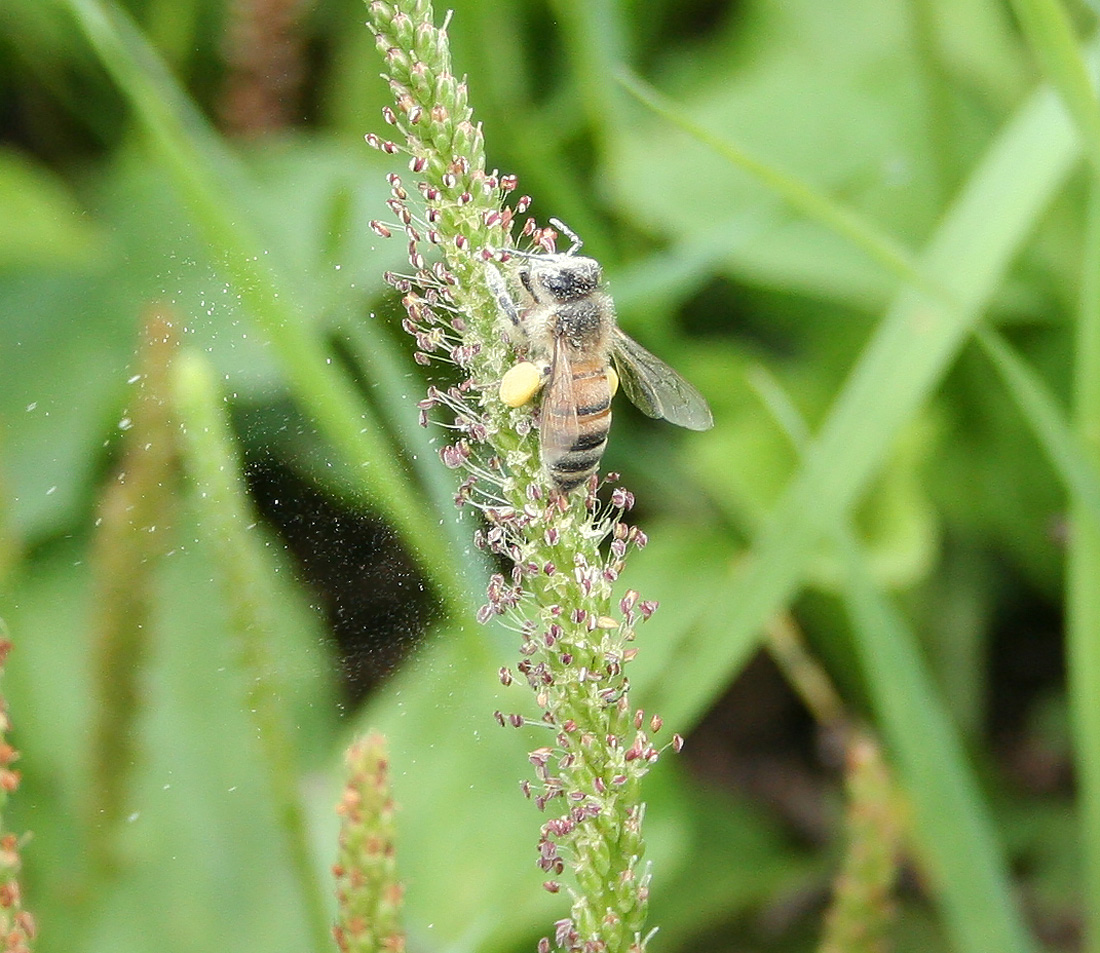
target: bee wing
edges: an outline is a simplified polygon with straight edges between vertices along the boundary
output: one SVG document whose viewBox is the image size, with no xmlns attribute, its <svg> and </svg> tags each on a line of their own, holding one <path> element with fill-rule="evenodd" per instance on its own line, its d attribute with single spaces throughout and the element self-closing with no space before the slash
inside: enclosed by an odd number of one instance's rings
<svg viewBox="0 0 1100 953">
<path fill-rule="evenodd" d="M 668 365 L 615 327 L 614 332 L 614 357 L 622 388 L 632 403 L 649 416 L 664 419 L 676 425 L 698 431 L 710 429 L 713 425 L 712 413 L 705 399 L 696 388 Z"/>
<path fill-rule="evenodd" d="M 555 337 L 550 373 L 541 406 L 540 440 L 544 461 L 552 463 L 562 458 L 576 443 L 580 431 L 577 413 L 577 404 L 574 394 L 572 370 L 568 354 L 559 337 Z"/>
</svg>

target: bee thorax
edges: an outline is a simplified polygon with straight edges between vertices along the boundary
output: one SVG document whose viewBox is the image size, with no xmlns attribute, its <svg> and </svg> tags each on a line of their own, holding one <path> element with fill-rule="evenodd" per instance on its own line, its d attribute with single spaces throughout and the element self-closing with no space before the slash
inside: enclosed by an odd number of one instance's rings
<svg viewBox="0 0 1100 953">
<path fill-rule="evenodd" d="M 566 341 L 575 349 L 588 355 L 597 354 L 606 354 L 610 344 L 611 313 L 607 304 L 593 295 L 587 298 L 562 304 L 557 307 L 555 333 Z"/>
</svg>

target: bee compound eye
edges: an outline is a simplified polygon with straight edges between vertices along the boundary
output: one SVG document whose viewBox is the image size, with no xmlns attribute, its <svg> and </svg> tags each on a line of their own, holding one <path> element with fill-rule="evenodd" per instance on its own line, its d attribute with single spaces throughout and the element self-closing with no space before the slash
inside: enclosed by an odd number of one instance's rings
<svg viewBox="0 0 1100 953">
<path fill-rule="evenodd" d="M 519 407 L 529 402 L 542 385 L 542 375 L 538 367 L 533 363 L 525 361 L 512 367 L 503 375 L 499 387 L 499 395 L 502 402 L 508 407 Z"/>
</svg>

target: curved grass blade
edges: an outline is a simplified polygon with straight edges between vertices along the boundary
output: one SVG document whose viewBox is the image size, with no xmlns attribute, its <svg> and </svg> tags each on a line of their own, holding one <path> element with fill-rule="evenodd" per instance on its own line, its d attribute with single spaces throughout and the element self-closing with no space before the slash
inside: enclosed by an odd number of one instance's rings
<svg viewBox="0 0 1100 953">
<path fill-rule="evenodd" d="M 1082 950 L 1086 953 L 1100 953 L 1100 705 L 1096 705 L 1100 692 L 1100 527 L 1088 519 L 1092 510 L 1080 494 L 1072 495 L 1066 577 L 1066 632 L 1070 713 L 1074 741 L 1083 864 L 1082 908 L 1085 922 Z M 1085 448 L 1086 462 L 1100 468 L 1100 184 L 1094 179 L 1090 196 L 1088 226 L 1084 246 L 1081 300 L 1076 343 L 1075 391 L 1076 429 Z"/>
<path fill-rule="evenodd" d="M 1080 441 L 1070 428 L 1064 415 L 1049 391 L 1032 369 L 995 330 L 982 326 L 975 331 L 976 339 L 1002 378 L 1007 389 L 1022 412 L 1062 481 L 1081 509 L 1081 516 L 1100 530 L 1100 476 L 1095 466 L 1085 455 Z"/>
<path fill-rule="evenodd" d="M 250 675 L 246 709 L 251 713 L 268 772 L 270 794 L 278 816 L 316 953 L 326 953 L 331 947 L 328 906 L 313 864 L 305 813 L 298 791 L 298 771 L 294 763 L 293 746 L 285 723 L 280 691 L 270 675 L 276 669 L 269 658 L 270 633 L 277 622 L 272 615 L 266 580 L 270 575 L 262 557 L 262 547 L 249 528 L 255 526 L 241 471 L 241 464 L 212 368 L 202 356 L 186 352 L 178 358 L 173 369 L 174 405 L 182 422 L 184 463 L 198 490 L 195 495 L 209 539 L 213 541 L 227 602 L 232 608 L 233 629 L 239 641 L 240 666 Z"/>
<path fill-rule="evenodd" d="M 688 118 L 687 111 L 625 69 L 616 72 L 617 81 L 645 106 L 709 147 L 732 164 L 754 178 L 785 201 L 793 210 L 846 238 L 891 273 L 932 295 L 945 296 L 950 292 L 946 287 L 937 286 L 930 275 L 916 262 L 912 253 L 893 237 L 885 234 L 856 211 L 832 199 L 801 179 L 779 170 Z"/>
<path fill-rule="evenodd" d="M 849 528 L 837 532 L 849 568 L 846 599 L 857 647 L 861 655 L 877 719 L 896 758 L 905 790 L 913 806 L 918 849 L 932 874 L 937 899 L 957 949 L 969 953 L 1030 950 L 1032 946 L 1013 901 L 1004 858 L 957 734 L 918 650 L 916 638 L 901 616 L 876 588 L 866 568 L 866 562 Z"/>
<path fill-rule="evenodd" d="M 749 556 L 734 568 L 729 587 L 706 608 L 693 632 L 680 644 L 675 662 L 658 688 L 657 706 L 680 722 L 697 717 L 748 656 L 767 621 L 796 594 L 816 544 L 856 504 L 884 461 L 892 442 L 938 384 L 973 328 L 1017 249 L 1078 156 L 1077 140 L 1063 108 L 1049 89 L 1034 95 L 1007 125 L 950 209 L 923 257 L 921 268 L 951 293 L 947 301 L 904 286 L 861 355 L 798 470 L 779 499 Z"/>
<path fill-rule="evenodd" d="M 1100 176 L 1100 105 L 1089 74 L 1089 69 L 1067 11 L 1061 0 L 1013 0 L 1012 4 L 1027 39 L 1062 99 L 1081 136 L 1085 155 L 1096 175 Z"/>
<path fill-rule="evenodd" d="M 955 726 L 919 652 L 915 635 L 875 586 L 864 554 L 849 524 L 835 528 L 832 534 L 848 562 L 846 599 L 855 639 L 879 725 L 900 766 L 901 781 L 914 806 L 918 847 L 934 875 L 935 896 L 959 950 L 981 953 L 989 949 L 1026 949 L 1029 943 L 1014 907 L 1002 851 Z M 761 372 L 756 383 L 768 407 L 797 450 L 805 448 L 806 427 L 796 407 L 775 380 Z"/>
</svg>

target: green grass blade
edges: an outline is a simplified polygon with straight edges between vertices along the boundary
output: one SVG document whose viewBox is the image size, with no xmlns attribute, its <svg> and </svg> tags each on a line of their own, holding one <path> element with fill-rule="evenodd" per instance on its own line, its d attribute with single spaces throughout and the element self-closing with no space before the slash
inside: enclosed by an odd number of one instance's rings
<svg viewBox="0 0 1100 953">
<path fill-rule="evenodd" d="M 849 568 L 847 604 L 878 722 L 893 752 L 913 810 L 919 852 L 932 873 L 935 895 L 958 953 L 1025 951 L 1033 948 L 1013 900 L 1005 863 L 979 790 L 945 706 L 920 655 L 915 636 L 895 609 L 877 590 L 854 538 L 847 529 L 839 533 Z"/>
<path fill-rule="evenodd" d="M 615 126 L 623 121 L 622 111 L 610 104 L 606 79 L 607 64 L 621 62 L 627 58 L 627 34 L 620 5 L 604 0 L 594 0 L 579 4 L 569 0 L 552 0 L 552 6 L 565 39 L 564 51 L 571 61 L 572 71 L 588 125 L 598 140 L 602 140 L 601 153 L 608 154 L 607 139 L 615 134 Z"/>
<path fill-rule="evenodd" d="M 1100 705 L 1096 704 L 1100 694 L 1100 529 L 1089 517 L 1093 512 L 1083 496 L 1075 490 L 1071 499 L 1066 589 L 1068 674 L 1070 710 L 1075 749 L 1083 867 L 1084 953 L 1100 953 Z M 1082 293 L 1077 336 L 1075 377 L 1076 423 L 1089 463 L 1100 468 L 1100 187 L 1094 179 L 1090 200 L 1088 227 L 1084 248 Z"/>
<path fill-rule="evenodd" d="M 252 192 L 244 171 L 189 102 L 134 25 L 115 6 L 95 0 L 64 0 L 101 62 L 129 102 L 161 161 L 184 197 L 258 326 L 275 349 L 297 401 L 311 413 L 328 440 L 362 476 L 362 494 L 390 520 L 430 578 L 436 581 L 452 612 L 469 613 L 472 587 L 457 567 L 461 565 L 406 474 L 402 471 L 379 422 L 304 318 L 308 310 L 285 281 L 264 263 L 264 245 L 248 225 L 248 215 L 236 196 Z"/>
<path fill-rule="evenodd" d="M 857 648 L 880 728 L 895 753 L 904 787 L 915 808 L 917 843 L 935 878 L 935 894 L 958 950 L 979 953 L 989 949 L 1027 949 L 1028 941 L 1013 905 L 1005 864 L 984 802 L 967 761 L 957 731 L 918 650 L 915 635 L 875 587 L 867 562 L 849 526 L 833 532 L 849 564 L 846 596 Z M 800 451 L 805 447 L 805 422 L 780 384 L 762 373 L 757 375 L 757 387 L 776 420 Z"/>
<path fill-rule="evenodd" d="M 208 538 L 214 543 L 220 576 L 239 646 L 240 662 L 248 676 L 247 710 L 251 713 L 268 772 L 270 794 L 280 822 L 316 953 L 330 953 L 329 910 L 312 862 L 305 813 L 298 794 L 298 771 L 293 757 L 294 747 L 285 723 L 282 693 L 270 674 L 277 669 L 270 658 L 270 634 L 278 622 L 270 608 L 268 579 L 272 573 L 262 556 L 262 540 L 256 539 L 256 520 L 246 493 L 240 461 L 212 368 L 202 356 L 184 353 L 174 366 L 174 404 L 182 425 L 185 466 L 197 488 L 195 499 Z"/>
<path fill-rule="evenodd" d="M 942 296 L 949 294 L 946 288 L 936 286 L 929 275 L 918 265 L 910 251 L 850 207 L 834 201 L 811 185 L 774 167 L 688 118 L 686 110 L 626 70 L 621 68 L 616 74 L 617 81 L 636 98 L 654 112 L 708 146 L 732 164 L 751 176 L 786 202 L 793 210 L 846 238 L 893 274 L 933 295 Z"/>
<path fill-rule="evenodd" d="M 856 212 L 815 191 L 813 187 L 772 168 L 687 119 L 669 100 L 627 73 L 619 76 L 620 82 L 647 106 L 709 145 L 787 201 L 796 210 L 851 241 L 902 279 L 912 281 L 927 290 L 936 287 L 924 264 L 914 262 L 903 248 Z M 1100 482 L 1093 467 L 1085 460 L 1079 444 L 1043 384 L 994 331 L 979 329 L 977 337 L 1006 381 L 1067 487 L 1073 488 L 1093 518 L 1100 519 Z M 1060 63 L 1079 104 L 1074 113 L 1080 127 L 1086 122 L 1077 115 L 1085 112 L 1082 91 L 1088 96 L 1090 117 L 1095 114 L 1100 129 L 1100 112 L 1090 86 L 1086 67 L 1074 38 L 1063 11 L 1054 0 L 1019 0 L 1019 5 L 1034 8 L 1037 33 Z"/>
<path fill-rule="evenodd" d="M 93 700 L 89 749 L 90 772 L 83 809 L 89 841 L 85 849 L 90 883 L 116 875 L 121 866 L 123 832 L 129 824 L 136 771 L 147 755 L 139 741 L 146 700 L 145 682 L 151 651 L 157 568 L 171 544 L 167 533 L 153 531 L 159 526 L 172 525 L 176 502 L 176 427 L 170 412 L 171 369 L 179 338 L 168 317 L 153 309 L 144 316 L 139 354 L 140 384 L 116 477 L 104 488 L 99 505 L 91 563 L 95 571 L 94 621 L 89 639 Z"/>
<path fill-rule="evenodd" d="M 821 533 L 823 513 L 848 514 L 891 440 L 933 387 L 975 323 L 1013 253 L 1076 156 L 1071 129 L 1048 93 L 1038 95 L 1010 125 L 953 207 L 919 265 L 909 265 L 871 225 L 692 124 L 648 90 L 627 80 L 623 83 L 651 107 L 706 142 L 806 214 L 860 245 L 868 254 L 916 286 L 903 291 L 859 363 L 749 560 L 734 573 L 733 585 L 701 625 L 690 645 L 682 645 L 675 681 L 655 704 L 663 710 L 680 689 L 685 714 L 697 712 L 703 685 L 717 685 L 715 658 L 721 654 L 726 672 L 746 658 L 759 627 L 796 590 L 809 548 Z M 863 589 L 853 601 L 865 635 L 875 630 L 893 633 L 894 641 L 868 639 L 873 686 L 882 693 L 883 718 L 892 728 L 915 789 L 923 801 L 924 843 L 942 880 L 945 916 L 962 950 L 1028 950 L 1030 943 L 1016 913 L 1003 863 L 953 731 L 933 697 L 909 633 L 873 590 Z M 1068 483 L 1077 488 L 1091 516 L 1100 500 L 1096 477 L 1049 398 L 1024 366 L 1010 363 L 1000 349 L 1000 370 L 1011 375 L 1016 396 Z M 1014 189 L 1011 167 L 1016 164 L 1038 171 L 1037 187 L 1005 207 L 1004 197 Z M 722 631 L 721 647 L 705 650 L 706 631 Z M 907 677 L 912 691 L 893 691 L 899 682 L 890 673 Z M 924 701 L 915 721 L 906 698 Z M 929 295 L 928 291 L 942 288 L 948 293 Z"/>
<path fill-rule="evenodd" d="M 1078 157 L 1077 138 L 1059 102 L 1048 89 L 1033 96 L 1004 129 L 949 210 L 923 257 L 922 270 L 949 291 L 948 298 L 933 298 L 911 288 L 903 288 L 855 366 L 800 467 L 779 500 L 748 557 L 734 569 L 729 585 L 711 601 L 691 635 L 683 640 L 652 704 L 674 723 L 683 724 L 699 716 L 751 652 L 766 622 L 796 593 L 818 540 L 848 515 L 882 465 L 894 439 L 936 387 L 975 325 L 1022 241 Z"/>
<path fill-rule="evenodd" d="M 954 113 L 955 96 L 949 69 L 945 66 L 939 38 L 941 13 L 934 0 L 915 0 L 908 5 L 912 40 L 919 76 L 919 87 L 923 102 L 923 128 L 928 142 L 928 153 L 934 172 L 935 205 L 943 204 L 949 196 L 949 183 L 956 182 L 962 151 L 956 129 Z"/>
<path fill-rule="evenodd" d="M 811 432 L 794 401 L 767 367 L 763 365 L 758 365 L 749 369 L 746 376 L 750 385 L 794 449 L 801 454 L 811 441 Z"/>
<path fill-rule="evenodd" d="M 979 327 L 976 332 L 976 339 L 995 367 L 1065 485 L 1081 510 L 1080 516 L 1100 529 L 1100 476 L 1096 467 L 1086 455 L 1081 442 L 1071 430 L 1064 415 L 1042 381 L 999 334 L 987 327 Z"/>
<path fill-rule="evenodd" d="M 1062 0 L 1013 0 L 1012 4 L 1024 33 L 1065 104 L 1076 125 L 1082 140 L 1085 155 L 1096 174 L 1100 176 L 1100 107 L 1079 42 Z"/>
<path fill-rule="evenodd" d="M 386 345 L 381 334 L 357 321 L 341 322 L 341 333 L 357 365 L 362 368 L 374 391 L 373 396 L 389 431 L 397 435 L 409 461 L 409 465 L 441 519 L 441 529 L 451 537 L 451 545 L 457 553 L 470 549 L 473 528 L 468 521 L 461 521 L 454 504 L 456 488 L 453 473 L 441 466 L 433 430 L 421 427 L 412 413 L 417 398 L 409 393 L 410 375 L 407 366 L 398 359 L 393 348 Z M 484 577 L 488 578 L 488 561 L 476 554 L 468 560 L 471 565 L 481 563 Z M 413 377 L 414 386 L 419 386 L 419 379 Z"/>
</svg>

